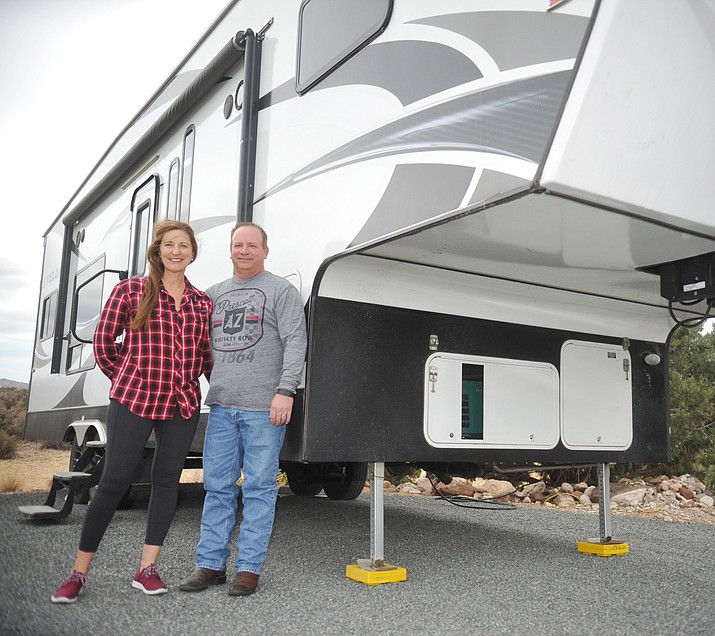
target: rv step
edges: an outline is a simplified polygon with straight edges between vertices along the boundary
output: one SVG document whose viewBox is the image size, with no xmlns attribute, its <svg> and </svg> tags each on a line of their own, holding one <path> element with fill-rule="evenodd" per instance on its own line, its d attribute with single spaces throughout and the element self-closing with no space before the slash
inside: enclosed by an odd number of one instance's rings
<svg viewBox="0 0 715 636">
<path fill-rule="evenodd" d="M 85 472 L 81 470 L 58 472 L 54 474 L 51 487 L 44 505 L 27 505 L 18 507 L 19 512 L 33 519 L 62 519 L 70 514 L 76 497 L 87 498 L 90 489 L 98 484 L 101 476 L 104 454 L 96 448 L 87 448 L 77 462 L 75 467 L 88 469 L 93 472 Z M 54 507 L 58 491 L 65 491 L 66 495 L 63 505 L 59 509 Z M 88 500 L 84 499 L 83 504 Z"/>
<path fill-rule="evenodd" d="M 57 519 L 65 517 L 69 512 L 66 514 L 62 514 L 63 510 L 59 510 L 49 505 L 27 505 L 25 506 L 19 506 L 18 510 L 22 513 L 34 519 Z"/>
<path fill-rule="evenodd" d="M 86 478 L 92 477 L 92 473 L 81 472 L 73 471 L 66 471 L 64 472 L 58 472 L 54 474 L 53 479 L 54 480 L 60 481 L 63 485 L 67 485 L 73 479 L 80 481 Z"/>
</svg>

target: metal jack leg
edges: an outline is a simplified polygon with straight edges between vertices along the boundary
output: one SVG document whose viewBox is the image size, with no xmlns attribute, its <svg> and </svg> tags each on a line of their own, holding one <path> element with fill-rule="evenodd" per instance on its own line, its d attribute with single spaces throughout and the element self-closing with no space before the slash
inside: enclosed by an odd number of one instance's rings
<svg viewBox="0 0 715 636">
<path fill-rule="evenodd" d="M 371 466 L 370 521 L 370 559 L 358 559 L 356 564 L 346 566 L 346 576 L 351 579 L 371 585 L 392 582 L 406 581 L 406 569 L 385 563 L 384 558 L 384 462 L 374 462 Z"/>
<path fill-rule="evenodd" d="M 597 464 L 599 501 L 599 521 L 600 539 L 592 538 L 585 542 L 579 542 L 578 547 L 579 552 L 601 556 L 608 556 L 626 554 L 629 550 L 628 544 L 612 539 L 611 524 L 610 491 L 610 465 L 605 463 Z"/>
</svg>

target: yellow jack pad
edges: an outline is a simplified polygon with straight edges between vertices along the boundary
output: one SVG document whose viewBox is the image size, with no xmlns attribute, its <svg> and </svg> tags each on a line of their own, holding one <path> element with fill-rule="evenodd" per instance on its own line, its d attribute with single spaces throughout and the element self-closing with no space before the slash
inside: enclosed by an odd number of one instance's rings
<svg viewBox="0 0 715 636">
<path fill-rule="evenodd" d="M 602 543 L 595 541 L 586 541 L 578 543 L 578 551 L 582 553 L 595 555 L 605 557 L 625 554 L 629 552 L 629 544 L 613 540 L 612 540 L 606 543 Z"/>
<path fill-rule="evenodd" d="M 377 585 L 385 583 L 389 583 L 405 581 L 407 577 L 406 569 L 402 567 L 392 566 L 385 564 L 385 569 L 367 570 L 356 564 L 346 566 L 346 577 L 356 581 L 364 583 L 368 585 Z"/>
</svg>

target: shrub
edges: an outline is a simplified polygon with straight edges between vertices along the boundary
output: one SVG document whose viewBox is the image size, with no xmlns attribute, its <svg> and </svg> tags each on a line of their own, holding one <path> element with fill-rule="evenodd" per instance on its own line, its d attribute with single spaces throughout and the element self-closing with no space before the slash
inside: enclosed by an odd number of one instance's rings
<svg viewBox="0 0 715 636">
<path fill-rule="evenodd" d="M 18 439 L 7 433 L 4 429 L 0 429 L 0 459 L 11 459 L 16 457 L 19 443 Z"/>
</svg>

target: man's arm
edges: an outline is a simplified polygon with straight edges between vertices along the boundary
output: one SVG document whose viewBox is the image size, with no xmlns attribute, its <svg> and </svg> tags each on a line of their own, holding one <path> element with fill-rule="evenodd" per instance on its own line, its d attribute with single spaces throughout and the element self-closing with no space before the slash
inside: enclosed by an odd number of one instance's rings
<svg viewBox="0 0 715 636">
<path fill-rule="evenodd" d="M 301 380 L 307 345 L 307 337 L 304 310 L 301 297 L 296 289 L 291 285 L 278 299 L 276 303 L 276 316 L 279 334 L 283 345 L 283 362 L 281 376 L 270 409 L 270 418 L 272 423 L 276 425 L 283 425 L 289 423 L 292 410 L 295 391 Z"/>
</svg>

